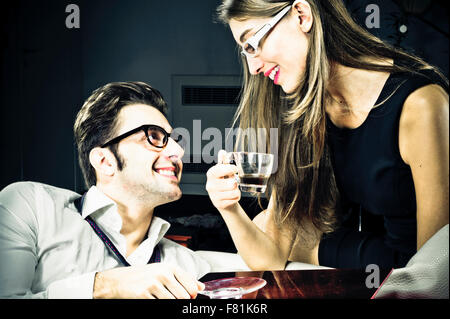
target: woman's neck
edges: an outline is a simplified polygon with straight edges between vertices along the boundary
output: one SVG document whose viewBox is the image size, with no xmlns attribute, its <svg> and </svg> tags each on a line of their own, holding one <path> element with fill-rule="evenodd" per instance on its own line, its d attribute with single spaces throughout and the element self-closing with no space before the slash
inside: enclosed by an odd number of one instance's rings
<svg viewBox="0 0 450 319">
<path fill-rule="evenodd" d="M 355 128 L 362 124 L 370 111 L 375 105 L 387 79 L 390 73 L 376 71 L 352 68 L 338 64 L 334 64 L 327 88 L 329 98 L 326 102 L 326 112 L 334 124 L 339 127 Z M 392 63 L 392 61 L 385 61 L 384 64 Z"/>
</svg>

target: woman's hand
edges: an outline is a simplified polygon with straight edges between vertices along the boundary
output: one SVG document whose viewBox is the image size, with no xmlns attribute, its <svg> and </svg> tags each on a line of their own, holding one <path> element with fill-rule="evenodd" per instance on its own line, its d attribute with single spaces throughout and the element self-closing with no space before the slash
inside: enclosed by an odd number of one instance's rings
<svg viewBox="0 0 450 319">
<path fill-rule="evenodd" d="M 206 189 L 214 206 L 220 211 L 229 209 L 235 206 L 239 201 L 241 197 L 241 192 L 239 189 L 238 184 L 235 178 L 235 174 L 237 173 L 237 168 L 235 165 L 229 164 L 229 160 L 226 151 L 220 149 L 218 156 L 218 164 L 210 168 L 207 173 L 207 178 Z"/>
<path fill-rule="evenodd" d="M 238 202 L 242 196 L 235 179 L 235 175 L 238 171 L 236 166 L 229 164 L 228 155 L 225 151 L 221 150 L 218 155 L 218 164 L 210 168 L 207 173 L 207 180 L 206 189 L 214 206 L 219 210 L 230 232 L 231 236 L 240 256 L 241 256 L 249 268 L 253 270 L 277 270 L 284 269 L 290 251 L 292 239 L 284 233 L 286 232 L 275 225 L 272 227 L 264 221 L 265 226 L 260 229 L 249 217 Z M 274 203 L 272 197 L 268 208 L 273 209 Z M 270 232 L 267 234 L 264 229 L 268 227 Z"/>
</svg>

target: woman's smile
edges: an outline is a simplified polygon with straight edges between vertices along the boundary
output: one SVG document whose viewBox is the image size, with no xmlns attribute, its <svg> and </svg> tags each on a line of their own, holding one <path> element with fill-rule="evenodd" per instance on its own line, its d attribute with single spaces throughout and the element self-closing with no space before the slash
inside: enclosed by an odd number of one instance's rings
<svg viewBox="0 0 450 319">
<path fill-rule="evenodd" d="M 274 84 L 278 84 L 279 75 L 280 71 L 280 66 L 278 65 L 276 66 L 264 73 L 264 76 L 269 77 L 273 82 L 274 80 Z"/>
</svg>

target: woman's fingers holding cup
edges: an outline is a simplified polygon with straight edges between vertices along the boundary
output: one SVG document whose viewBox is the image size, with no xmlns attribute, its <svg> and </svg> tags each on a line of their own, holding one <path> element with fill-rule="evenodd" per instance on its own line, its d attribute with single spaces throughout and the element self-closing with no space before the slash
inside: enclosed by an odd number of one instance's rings
<svg viewBox="0 0 450 319">
<path fill-rule="evenodd" d="M 238 184 L 235 178 L 228 178 L 226 179 L 209 179 L 207 180 L 206 189 L 208 192 L 221 192 L 234 190 L 238 188 Z"/>
<path fill-rule="evenodd" d="M 241 197 L 241 193 L 239 189 L 237 187 L 235 190 L 218 192 L 209 192 L 209 194 L 211 201 L 216 208 L 220 210 L 222 209 L 226 209 L 229 207 L 238 203 Z"/>
<path fill-rule="evenodd" d="M 229 164 L 232 153 L 228 153 L 223 150 L 220 150 L 218 156 L 218 164 L 210 168 L 207 173 L 207 178 L 206 189 L 212 202 L 217 209 L 225 209 L 237 203 L 240 199 L 241 195 L 236 178 L 238 171 L 237 166 Z"/>
<path fill-rule="evenodd" d="M 217 197 L 218 200 L 225 201 L 239 201 L 241 197 L 241 193 L 239 189 L 238 188 L 233 190 L 220 192 Z"/>
<path fill-rule="evenodd" d="M 208 180 L 211 179 L 219 179 L 230 178 L 234 178 L 234 176 L 238 171 L 236 166 L 235 165 L 225 164 L 217 164 L 209 169 L 207 172 L 207 176 Z"/>
<path fill-rule="evenodd" d="M 229 164 L 229 160 L 228 157 L 229 157 L 228 153 L 224 150 L 220 150 L 218 153 L 218 159 L 217 163 L 220 164 Z"/>
</svg>

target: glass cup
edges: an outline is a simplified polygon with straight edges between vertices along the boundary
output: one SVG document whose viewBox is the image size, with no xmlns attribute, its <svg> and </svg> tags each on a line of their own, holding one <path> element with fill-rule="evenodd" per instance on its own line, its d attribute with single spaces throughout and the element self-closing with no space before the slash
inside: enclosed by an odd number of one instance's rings
<svg viewBox="0 0 450 319">
<path fill-rule="evenodd" d="M 273 154 L 250 152 L 233 152 L 229 153 L 229 162 L 235 164 L 238 169 L 237 180 L 241 191 L 253 193 L 263 193 L 266 189 L 268 180 L 272 172 L 273 162 L 274 158 Z"/>
</svg>

